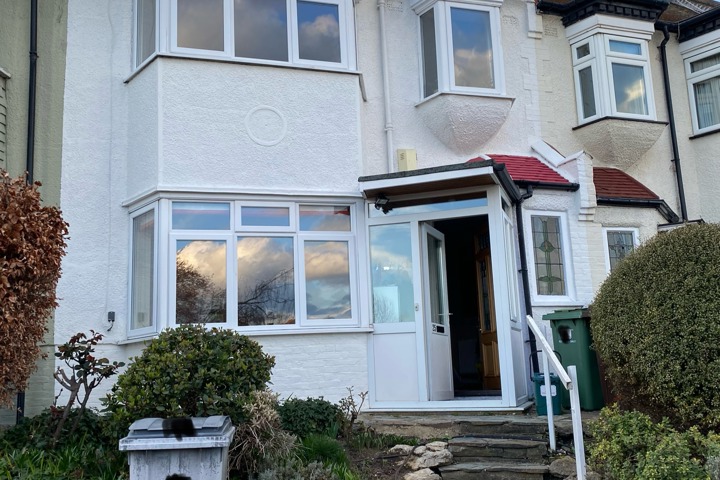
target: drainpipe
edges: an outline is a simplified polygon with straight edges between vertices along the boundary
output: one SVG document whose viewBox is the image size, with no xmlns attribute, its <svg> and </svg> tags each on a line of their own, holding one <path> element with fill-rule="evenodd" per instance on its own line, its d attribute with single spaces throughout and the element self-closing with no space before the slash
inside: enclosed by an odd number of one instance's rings
<svg viewBox="0 0 720 480">
<path fill-rule="evenodd" d="M 675 170 L 682 221 L 686 223 L 688 219 L 684 189 L 677 138 L 672 98 L 671 93 L 666 51 L 666 45 L 670 39 L 668 25 L 663 25 L 662 30 L 664 38 L 659 47 L 661 58 L 666 103 L 668 111 L 673 157 L 672 161 L 675 165 Z"/>
<path fill-rule="evenodd" d="M 26 160 L 27 182 L 33 184 L 34 166 L 34 153 L 36 98 L 37 70 L 37 6 L 38 8 L 37 0 L 31 0 L 30 31 L 29 74 L 28 105 L 27 149 Z"/>
<path fill-rule="evenodd" d="M 387 168 L 388 173 L 392 173 L 395 171 L 394 164 L 393 141 L 393 128 L 391 114 L 390 95 L 389 72 L 389 64 L 387 51 L 386 28 L 385 22 L 386 0 L 378 0 L 377 6 L 379 11 L 379 25 L 380 33 L 382 74 L 383 88 L 383 97 L 385 121 L 386 144 Z"/>
<path fill-rule="evenodd" d="M 533 189 L 532 185 L 528 185 L 525 193 L 518 200 L 515 205 L 517 222 L 518 236 L 518 241 L 520 252 L 520 271 L 522 280 L 524 297 L 525 310 L 527 315 L 532 315 L 532 305 L 530 291 L 525 243 L 524 227 L 522 211 L 522 202 L 533 196 Z M 538 360 L 536 339 L 534 333 L 528 328 L 530 349 L 531 351 L 531 365 L 533 373 L 539 373 L 539 364 Z"/>
</svg>

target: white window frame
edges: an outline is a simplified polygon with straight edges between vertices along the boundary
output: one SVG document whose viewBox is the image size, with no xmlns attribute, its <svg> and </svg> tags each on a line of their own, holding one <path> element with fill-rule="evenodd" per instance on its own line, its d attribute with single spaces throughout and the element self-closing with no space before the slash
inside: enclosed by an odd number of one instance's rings
<svg viewBox="0 0 720 480">
<path fill-rule="evenodd" d="M 602 227 L 603 245 L 606 268 L 606 272 L 609 274 L 611 271 L 609 245 L 608 233 L 613 232 L 631 232 L 633 237 L 633 244 L 635 249 L 639 248 L 639 229 L 635 227 Z"/>
<path fill-rule="evenodd" d="M 417 15 L 419 55 L 420 97 L 423 100 L 441 93 L 457 93 L 493 96 L 505 95 L 504 61 L 502 48 L 501 27 L 499 7 L 503 2 L 470 0 L 465 2 L 455 2 L 442 0 L 418 2 L 415 8 Z M 451 8 L 489 12 L 493 58 L 493 76 L 495 83 L 495 88 L 483 88 L 459 86 L 455 85 L 454 62 L 451 17 Z M 422 47 L 422 29 L 420 16 L 432 9 L 434 13 L 438 91 L 428 96 L 424 95 L 424 61 Z"/>
<path fill-rule="evenodd" d="M 160 295 L 158 294 L 159 286 L 159 256 L 161 250 L 159 246 L 159 207 L 158 203 L 152 203 L 130 213 L 128 269 L 129 274 L 128 285 L 127 312 L 127 336 L 130 338 L 154 335 L 159 329 L 159 316 L 160 308 L 159 303 Z M 134 219 L 150 211 L 154 211 L 154 227 L 153 258 L 153 276 L 152 285 L 153 289 L 152 298 L 153 306 L 151 314 L 152 317 L 150 326 L 142 328 L 132 328 L 133 300 L 133 271 Z"/>
<path fill-rule="evenodd" d="M 133 0 L 133 41 L 132 64 L 134 69 L 140 69 L 150 62 L 156 57 L 159 50 L 159 42 L 158 21 L 160 14 L 160 4 L 161 0 L 155 0 L 155 37 L 154 52 L 150 54 L 147 58 L 141 61 L 138 56 L 138 49 L 139 37 L 138 28 L 140 11 L 138 5 L 138 0 Z"/>
<path fill-rule="evenodd" d="M 530 278 L 532 303 L 537 306 L 551 306 L 576 305 L 575 296 L 574 270 L 572 262 L 572 246 L 570 239 L 568 220 L 566 211 L 524 210 L 525 249 L 528 260 L 528 273 Z M 532 216 L 542 216 L 557 217 L 560 221 L 563 262 L 563 272 L 565 276 L 565 295 L 541 295 L 538 293 L 535 260 L 534 244 L 532 234 Z"/>
<path fill-rule="evenodd" d="M 258 232 L 263 233 L 282 232 L 291 233 L 297 231 L 298 203 L 278 202 L 237 201 L 235 208 L 235 222 L 234 224 L 236 232 Z M 277 208 L 288 208 L 289 214 L 289 226 L 254 226 L 242 224 L 242 207 Z"/>
<path fill-rule="evenodd" d="M 720 54 L 720 45 L 716 43 L 715 45 L 705 48 L 691 56 L 684 58 L 685 70 L 688 88 L 689 103 L 691 112 L 693 131 L 695 135 L 720 130 L 720 122 L 707 127 L 701 128 L 699 126 L 697 107 L 694 88 L 695 84 L 713 78 L 720 77 L 720 64 L 695 72 L 691 72 L 691 64 L 695 62 L 714 55 Z"/>
<path fill-rule="evenodd" d="M 607 116 L 643 120 L 656 120 L 656 114 L 648 50 L 648 43 L 646 39 L 607 33 L 597 33 L 582 37 L 571 44 L 572 58 L 576 97 L 576 108 L 579 124 L 585 124 Z M 647 107 L 647 114 L 624 113 L 617 110 L 612 69 L 613 64 L 642 67 Z M 592 73 L 596 110 L 595 115 L 583 119 L 582 101 L 579 72 L 588 66 L 592 67 Z M 610 40 L 613 40 L 640 45 L 641 51 L 639 55 L 610 51 Z M 577 58 L 577 49 L 589 43 L 591 54 L 580 59 Z"/>
<path fill-rule="evenodd" d="M 306 0 L 314 3 L 319 3 L 337 6 L 340 42 L 340 62 L 330 62 L 300 59 L 299 54 L 299 30 L 297 14 L 297 0 L 286 0 L 288 47 L 288 61 L 283 61 L 242 57 L 235 57 L 234 20 L 234 7 L 233 0 L 223 0 L 224 22 L 224 51 L 218 51 L 179 47 L 177 43 L 177 0 L 158 0 L 158 7 L 161 3 L 165 8 L 157 7 L 156 20 L 160 27 L 156 29 L 167 33 L 169 37 L 166 47 L 166 52 L 190 57 L 218 59 L 243 63 L 251 63 L 271 65 L 294 66 L 334 70 L 348 70 L 353 71 L 357 69 L 355 38 L 354 3 L 350 0 Z M 163 41 L 156 52 L 163 52 Z M 137 16 L 134 21 L 137 25 Z"/>
</svg>

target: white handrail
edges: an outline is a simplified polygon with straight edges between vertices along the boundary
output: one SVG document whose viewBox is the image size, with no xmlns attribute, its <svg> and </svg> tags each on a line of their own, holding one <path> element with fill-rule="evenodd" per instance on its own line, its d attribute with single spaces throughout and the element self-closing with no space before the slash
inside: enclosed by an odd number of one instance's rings
<svg viewBox="0 0 720 480">
<path fill-rule="evenodd" d="M 569 392 L 571 403 L 571 413 L 575 452 L 577 480 L 586 480 L 586 464 L 579 395 L 577 385 L 577 372 L 575 366 L 569 366 L 566 372 L 549 343 L 543 331 L 531 316 L 527 315 L 527 321 L 536 338 L 540 342 L 545 386 L 549 437 L 551 451 L 556 451 L 556 444 L 552 403 L 550 368 L 550 363 L 560 379 L 562 384 Z"/>
</svg>

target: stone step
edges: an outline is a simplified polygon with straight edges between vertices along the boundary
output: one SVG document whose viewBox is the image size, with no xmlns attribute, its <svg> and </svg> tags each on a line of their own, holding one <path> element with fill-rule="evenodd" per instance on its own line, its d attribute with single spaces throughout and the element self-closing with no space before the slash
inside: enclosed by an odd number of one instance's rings
<svg viewBox="0 0 720 480">
<path fill-rule="evenodd" d="M 518 460 L 524 460 L 542 463 L 547 455 L 547 443 L 543 440 L 468 436 L 452 438 L 448 443 L 448 447 L 456 462 L 480 461 L 493 459 Z"/>
<path fill-rule="evenodd" d="M 549 473 L 549 466 L 532 463 L 521 463 L 510 461 L 503 462 L 495 461 L 483 461 L 481 462 L 475 462 L 457 463 L 439 468 L 440 473 L 443 480 L 544 480 Z"/>
<path fill-rule="evenodd" d="M 365 425 L 372 428 L 379 433 L 383 433 L 401 435 L 423 439 L 446 438 L 471 435 L 484 436 L 521 437 L 539 439 L 547 438 L 547 419 L 543 417 L 521 415 L 495 415 L 479 414 L 435 415 L 431 414 L 421 415 L 377 413 L 362 413 L 360 419 Z M 570 415 L 562 415 L 555 418 L 556 431 L 560 436 L 571 435 L 572 430 Z"/>
</svg>

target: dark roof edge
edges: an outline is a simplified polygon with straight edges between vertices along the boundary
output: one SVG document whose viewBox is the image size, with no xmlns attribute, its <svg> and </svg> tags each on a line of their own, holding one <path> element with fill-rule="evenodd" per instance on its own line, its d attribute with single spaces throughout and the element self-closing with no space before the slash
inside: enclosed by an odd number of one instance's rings
<svg viewBox="0 0 720 480">
<path fill-rule="evenodd" d="M 656 208 L 661 215 L 670 223 L 677 223 L 680 221 L 680 217 L 670 208 L 664 200 L 660 199 L 647 199 L 625 198 L 601 197 L 597 197 L 597 204 L 600 205 L 628 207 L 651 208 Z"/>
<path fill-rule="evenodd" d="M 558 190 L 565 191 L 577 191 L 581 186 L 577 183 L 563 183 L 545 182 L 526 180 L 516 180 L 515 183 L 520 187 L 524 188 L 530 186 L 536 189 Z"/>
<path fill-rule="evenodd" d="M 411 177 L 435 173 L 441 173 L 445 172 L 494 166 L 494 162 L 490 160 L 485 161 L 480 161 L 469 163 L 454 164 L 441 166 L 395 172 L 391 173 L 363 176 L 358 177 L 358 182 L 362 182 L 380 180 Z"/>
<path fill-rule="evenodd" d="M 678 42 L 683 42 L 720 29 L 720 6 L 708 11 L 681 21 L 677 23 Z"/>
<path fill-rule="evenodd" d="M 489 161 L 492 163 L 493 169 L 502 187 L 508 194 L 511 198 L 512 202 L 515 203 L 521 200 L 522 194 L 517 185 L 513 181 L 504 163 L 496 163 L 493 161 Z"/>
<path fill-rule="evenodd" d="M 568 3 L 559 3 L 546 0 L 540 0 L 536 3 L 536 7 L 539 12 L 560 15 L 564 26 L 568 26 L 596 14 L 606 14 L 625 17 L 654 22 L 659 19 L 660 15 L 669 5 L 669 0 L 573 0 Z"/>
</svg>

